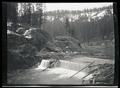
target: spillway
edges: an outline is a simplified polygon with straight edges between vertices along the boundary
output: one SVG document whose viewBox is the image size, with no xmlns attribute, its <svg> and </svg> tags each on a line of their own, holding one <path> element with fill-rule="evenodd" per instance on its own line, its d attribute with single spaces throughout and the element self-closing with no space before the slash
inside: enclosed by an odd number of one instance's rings
<svg viewBox="0 0 120 88">
<path fill-rule="evenodd" d="M 60 60 L 58 64 L 56 65 L 51 69 L 50 68 L 48 72 L 47 70 L 48 74 L 59 74 L 62 76 L 59 76 L 59 78 L 56 79 L 63 78 L 67 78 L 71 76 L 77 72 L 78 71 L 87 66 L 85 65 L 87 64 L 81 63 L 83 62 L 77 63 L 73 62 L 64 60 Z M 45 69 L 49 66 L 50 60 L 42 60 L 41 63 L 36 69 Z M 87 76 L 87 72 L 90 70 L 87 68 L 83 70 L 74 76 L 75 77 L 79 79 L 85 76 L 86 74 Z M 91 78 L 93 76 L 91 75 L 90 75 Z M 89 79 L 89 75 L 88 77 Z"/>
<path fill-rule="evenodd" d="M 76 58 L 68 61 L 69 60 L 62 60 L 58 61 L 59 64 L 54 66 L 53 68 L 49 68 L 48 70 L 41 71 L 41 69 L 44 69 L 48 67 L 50 62 L 51 61 L 43 59 L 40 64 L 37 68 L 28 69 L 20 74 L 17 75 L 20 76 L 14 79 L 16 80 L 12 79 L 12 82 L 10 78 L 10 83 L 15 82 L 15 84 L 20 84 L 18 83 L 23 84 L 21 83 L 26 84 L 74 84 L 72 85 L 76 84 L 80 85 L 81 84 L 91 84 L 91 83 L 90 79 L 93 78 L 93 74 L 88 75 L 87 69 L 90 71 L 92 71 L 87 68 L 86 69 L 81 71 L 79 73 L 78 71 L 85 67 L 92 62 L 95 61 L 95 58 L 94 60 L 92 59 L 86 58 L 86 60 L 83 56 L 80 60 L 80 58 Z M 100 63 L 100 61 L 96 60 L 97 64 L 98 63 Z M 101 60 L 102 63 L 103 62 L 106 60 Z M 75 75 L 74 75 L 77 71 L 78 73 Z M 84 76 L 89 75 L 86 77 Z M 92 65 L 96 64 L 95 62 L 94 64 Z M 84 79 L 82 78 L 85 77 Z M 14 77 L 16 77 L 15 75 Z"/>
<path fill-rule="evenodd" d="M 57 64 L 53 67 L 56 67 L 68 69 L 78 71 L 87 65 L 83 63 L 77 63 L 69 61 L 64 60 L 60 60 L 59 63 L 55 63 Z M 44 69 L 48 67 L 50 62 L 50 60 L 42 60 L 41 63 L 36 69 Z M 85 71 L 89 70 L 87 69 L 83 70 Z"/>
<path fill-rule="evenodd" d="M 76 70 L 77 71 L 81 69 L 85 66 L 87 66 L 83 63 L 77 63 L 69 61 L 61 60 L 60 61 L 60 67 L 63 68 L 69 69 L 72 70 Z"/>
<path fill-rule="evenodd" d="M 51 61 L 48 60 L 42 60 L 40 64 L 36 69 L 44 69 L 48 67 L 49 66 L 49 62 Z"/>
</svg>

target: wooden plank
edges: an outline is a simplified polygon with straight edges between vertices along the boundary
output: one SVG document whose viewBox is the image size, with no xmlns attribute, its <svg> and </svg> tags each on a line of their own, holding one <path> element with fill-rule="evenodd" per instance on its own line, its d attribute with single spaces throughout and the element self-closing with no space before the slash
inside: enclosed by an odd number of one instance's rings
<svg viewBox="0 0 120 88">
<path fill-rule="evenodd" d="M 90 75 L 91 74 L 96 70 L 98 69 L 93 69 L 95 70 L 90 71 L 87 75 L 81 78 L 82 79 L 83 79 Z M 113 71 L 111 71 L 107 73 L 109 74 L 101 79 L 105 79 L 109 76 L 113 74 Z M 96 77 L 100 76 L 98 74 L 95 78 L 95 82 L 96 81 Z M 97 82 L 98 82 L 98 81 L 97 80 Z"/>
<path fill-rule="evenodd" d="M 81 69 L 77 72 L 68 78 L 71 78 L 77 74 L 81 71 L 85 69 L 94 63 L 96 61 L 94 61 L 92 62 L 83 68 Z"/>
</svg>

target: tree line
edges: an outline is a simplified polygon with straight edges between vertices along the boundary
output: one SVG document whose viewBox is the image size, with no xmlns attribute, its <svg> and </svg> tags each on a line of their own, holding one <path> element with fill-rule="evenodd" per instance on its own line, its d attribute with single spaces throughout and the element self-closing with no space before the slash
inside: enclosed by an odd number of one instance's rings
<svg viewBox="0 0 120 88">
<path fill-rule="evenodd" d="M 33 27 L 34 26 L 40 28 L 41 28 L 41 26 L 43 22 L 43 17 L 44 19 L 43 14 L 43 4 L 41 3 L 15 3 L 9 2 L 11 3 L 6 3 L 7 5 L 7 21 L 13 22 L 13 25 L 15 25 L 14 29 L 16 29 L 12 31 L 16 32 L 15 31 L 17 28 L 17 23 L 19 23 L 23 25 L 24 25 L 29 28 L 29 27 Z"/>
<path fill-rule="evenodd" d="M 59 11 L 60 10 L 49 12 L 44 12 L 43 4 L 41 3 L 7 3 L 7 17 L 8 21 L 12 21 L 13 22 L 14 30 L 14 32 L 17 28 L 16 23 L 19 23 L 28 27 L 36 27 L 42 29 L 46 31 L 54 38 L 55 36 L 62 35 L 66 35 L 71 36 L 75 38 L 80 40 L 82 42 L 86 42 L 98 40 L 111 40 L 113 39 L 114 31 L 114 24 L 113 15 L 110 9 L 113 9 L 112 6 L 109 6 L 100 8 L 86 9 L 82 11 L 77 10 L 75 11 L 69 11 L 65 10 Z M 81 13 L 89 13 L 96 12 L 98 13 L 104 10 L 106 10 L 107 13 L 100 19 L 91 19 L 89 20 L 91 21 L 85 20 L 89 18 L 88 17 L 87 15 L 81 15 Z M 67 14 L 73 14 L 71 15 L 79 14 L 79 18 L 78 19 L 74 21 L 70 21 L 69 17 L 65 17 L 64 21 L 60 21 L 61 17 L 65 16 Z M 53 21 L 46 20 L 48 19 L 45 18 L 52 16 L 55 18 Z"/>
</svg>

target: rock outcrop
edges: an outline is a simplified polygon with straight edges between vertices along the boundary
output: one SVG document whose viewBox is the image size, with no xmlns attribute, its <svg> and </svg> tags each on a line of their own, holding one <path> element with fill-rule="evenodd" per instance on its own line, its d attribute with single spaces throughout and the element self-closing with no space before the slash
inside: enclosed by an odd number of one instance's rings
<svg viewBox="0 0 120 88">
<path fill-rule="evenodd" d="M 41 49 L 45 47 L 46 44 L 50 37 L 47 36 L 49 36 L 48 33 L 42 30 L 40 30 L 34 29 L 36 30 L 31 29 L 27 31 L 30 32 L 24 35 L 20 35 L 22 34 L 15 33 L 9 30 L 7 30 L 7 55 L 8 53 L 7 58 L 7 63 L 8 71 L 16 70 L 18 69 L 22 69 L 29 68 L 36 65 L 37 63 L 41 61 L 41 58 L 38 58 L 36 55 L 37 52 L 41 50 Z M 28 36 L 31 36 L 31 38 L 28 38 Z M 29 31 L 32 30 L 32 32 Z"/>
</svg>

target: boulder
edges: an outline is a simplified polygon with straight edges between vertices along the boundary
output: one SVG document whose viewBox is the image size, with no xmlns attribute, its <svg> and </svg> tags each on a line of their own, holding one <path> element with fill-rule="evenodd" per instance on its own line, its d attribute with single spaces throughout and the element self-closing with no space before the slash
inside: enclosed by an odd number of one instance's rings
<svg viewBox="0 0 120 88">
<path fill-rule="evenodd" d="M 8 64 L 8 71 L 10 71 L 20 69 L 24 69 L 29 68 L 33 66 L 34 66 L 41 61 L 41 60 L 40 56 L 39 59 L 36 55 L 37 52 L 41 50 L 45 46 L 47 42 L 49 37 L 47 36 L 49 36 L 45 31 L 41 30 L 37 30 L 33 31 L 33 30 L 27 34 L 23 35 L 13 32 L 9 30 L 7 32 L 7 51 L 8 56 L 7 60 Z M 31 38 L 25 37 L 29 35 L 30 35 L 31 35 Z"/>
<path fill-rule="evenodd" d="M 80 43 L 79 40 L 76 39 L 70 36 L 57 36 L 54 40 L 54 44 L 58 47 L 59 47 L 65 52 L 80 52 L 82 48 Z"/>
<path fill-rule="evenodd" d="M 46 47 L 41 50 L 41 51 L 37 53 L 37 57 L 38 56 L 44 59 L 65 59 L 67 55 L 68 56 L 74 55 L 79 54 L 80 54 L 81 46 L 79 41 L 78 40 L 68 36 L 57 36 L 56 38 L 51 41 L 47 42 Z"/>
<path fill-rule="evenodd" d="M 28 39 L 21 35 L 13 32 L 9 30 L 7 30 L 7 48 L 10 49 L 15 49 L 20 45 L 28 43 L 30 41 Z"/>
<path fill-rule="evenodd" d="M 51 37 L 50 37 L 48 33 L 43 30 L 36 28 L 31 28 L 28 30 L 26 30 L 24 34 L 23 34 L 26 38 L 30 40 L 33 45 L 37 47 L 38 50 L 41 50 L 45 45 L 46 47 L 46 44 Z"/>
</svg>

